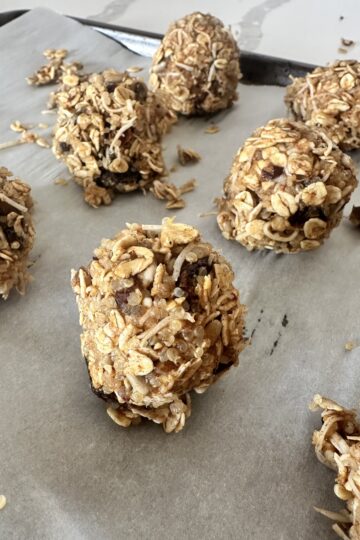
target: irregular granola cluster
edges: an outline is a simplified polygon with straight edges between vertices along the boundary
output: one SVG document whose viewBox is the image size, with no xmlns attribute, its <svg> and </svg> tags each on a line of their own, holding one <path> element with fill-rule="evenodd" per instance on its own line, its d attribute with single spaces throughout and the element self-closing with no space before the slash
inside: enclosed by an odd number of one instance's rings
<svg viewBox="0 0 360 540">
<path fill-rule="evenodd" d="M 224 258 L 212 249 L 211 245 L 202 241 L 196 229 L 165 218 L 162 225 L 130 225 L 111 239 L 103 240 L 89 265 L 73 272 L 71 283 L 77 299 L 83 331 L 81 338 L 82 352 L 86 360 L 93 390 L 101 397 L 111 402 L 108 413 L 117 424 L 125 427 L 139 422 L 143 417 L 163 425 L 166 432 L 180 431 L 191 412 L 190 390 L 202 393 L 238 360 L 238 355 L 245 345 L 243 334 L 243 320 L 245 308 L 239 303 L 239 294 L 233 285 L 233 272 Z"/>
<path fill-rule="evenodd" d="M 329 137 L 344 150 L 360 148 L 360 62 L 353 60 L 338 61 L 327 67 L 319 67 L 304 77 L 297 78 L 288 86 L 285 101 L 294 118 L 306 122 L 310 125 L 325 129 Z"/>
<path fill-rule="evenodd" d="M 11 289 L 15 287 L 20 294 L 24 294 L 27 282 L 29 281 L 29 275 L 27 269 L 27 262 L 28 255 L 33 245 L 35 234 L 30 214 L 30 210 L 32 206 L 32 201 L 30 193 L 30 186 L 17 179 L 12 178 L 12 174 L 6 168 L 0 167 L 0 295 L 3 299 L 7 298 Z"/>
<path fill-rule="evenodd" d="M 239 55 L 239 50 L 235 40 L 228 29 L 224 27 L 221 21 L 212 15 L 196 12 L 174 22 L 167 31 L 158 50 L 154 56 L 151 70 L 150 83 L 154 90 L 161 92 L 166 102 L 171 109 L 185 115 L 196 115 L 215 112 L 230 107 L 237 98 L 237 85 L 240 78 Z"/>
<path fill-rule="evenodd" d="M 267 248 L 277 252 L 292 253 L 309 250 L 319 247 L 332 230 L 340 222 L 343 208 L 357 184 L 354 167 L 351 158 L 343 153 L 324 133 L 303 124 L 284 119 L 271 120 L 265 127 L 258 128 L 251 137 L 247 139 L 236 155 L 229 175 L 224 182 L 224 196 L 218 202 L 219 207 L 218 224 L 225 238 L 236 240 L 250 250 Z"/>
<path fill-rule="evenodd" d="M 41 86 L 60 82 L 64 75 L 75 75 L 83 68 L 82 64 L 78 62 L 66 63 L 64 61 L 68 54 L 67 49 L 46 49 L 43 54 L 48 59 L 48 63 L 46 65 L 42 66 L 32 75 L 26 78 L 29 85 L 37 86 Z"/>
<path fill-rule="evenodd" d="M 94 207 L 104 204 L 110 204 L 116 193 L 122 193 L 149 187 L 155 180 L 164 174 L 165 169 L 160 142 L 162 137 L 176 120 L 176 116 L 166 108 L 156 95 L 149 91 L 141 80 L 124 73 L 109 69 L 101 73 L 85 76 L 69 75 L 63 76 L 61 89 L 53 95 L 53 104 L 58 108 L 58 119 L 54 135 L 53 150 L 56 157 L 64 161 L 74 178 L 84 189 L 85 200 Z"/>
<path fill-rule="evenodd" d="M 360 427 L 356 420 L 356 411 L 346 409 L 331 400 L 316 394 L 310 406 L 311 410 L 322 409 L 322 429 L 313 433 L 313 443 L 317 457 L 324 464 L 338 473 L 334 489 L 336 496 L 346 503 L 347 508 L 338 512 L 332 512 L 317 508 L 317 511 L 335 521 L 332 529 L 344 540 L 360 540 L 360 492 L 359 488 L 360 472 Z"/>
</svg>

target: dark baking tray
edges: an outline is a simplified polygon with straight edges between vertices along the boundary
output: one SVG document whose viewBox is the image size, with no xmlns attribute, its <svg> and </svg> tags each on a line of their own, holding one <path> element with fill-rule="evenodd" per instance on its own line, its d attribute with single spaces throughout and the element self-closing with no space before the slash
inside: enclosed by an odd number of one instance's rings
<svg viewBox="0 0 360 540">
<path fill-rule="evenodd" d="M 314 69 L 315 66 L 308 64 L 241 50 L 241 62 L 242 82 L 250 84 L 285 86 L 290 82 L 289 75 L 297 77 L 302 76 Z M 86 19 L 71 17 L 81 23 L 94 29 L 119 43 L 123 46 L 142 56 L 151 57 L 159 45 L 162 35 L 157 33 L 147 32 L 95 21 L 90 19 Z M 29 11 L 27 10 L 16 10 L 0 13 L 0 26 L 4 25 Z"/>
</svg>

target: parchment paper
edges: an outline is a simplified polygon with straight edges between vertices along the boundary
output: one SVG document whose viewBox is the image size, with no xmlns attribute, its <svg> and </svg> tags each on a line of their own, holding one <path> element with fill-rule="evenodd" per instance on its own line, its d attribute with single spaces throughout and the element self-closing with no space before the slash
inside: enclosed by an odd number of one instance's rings
<svg viewBox="0 0 360 540">
<path fill-rule="evenodd" d="M 211 210 L 213 197 L 219 195 L 235 151 L 255 127 L 285 114 L 282 88 L 241 86 L 238 105 L 214 119 L 222 131 L 214 135 L 203 134 L 209 120 L 183 120 L 165 140 L 167 165 L 175 163 L 176 143 L 196 149 L 204 157 L 198 166 L 178 169 L 171 179 L 179 183 L 195 176 L 200 187 L 187 197 L 187 208 L 176 213 L 178 220 L 195 225 L 231 262 L 236 272 L 236 282 L 249 309 L 247 320 L 248 333 L 254 332 L 252 346 L 242 353 L 240 364 L 204 395 L 194 397 L 193 414 L 183 432 L 167 436 L 159 426 L 145 422 L 139 427 L 127 430 L 117 427 L 106 414 L 104 404 L 90 392 L 85 364 L 80 354 L 78 313 L 69 283 L 70 269 L 86 263 L 102 237 L 110 237 L 127 222 L 155 223 L 168 214 L 163 203 L 141 193 L 118 197 L 112 206 L 93 210 L 83 202 L 81 189 L 72 182 L 67 187 L 54 185 L 55 178 L 68 176 L 64 167 L 49 151 L 30 144 L 1 152 L 0 162 L 32 185 L 35 202 L 36 246 L 32 253 L 34 281 L 23 298 L 15 294 L 0 304 L 0 488 L 9 501 L 0 515 L 0 539 L 203 539 L 308 540 L 332 538 L 329 521 L 313 512 L 313 504 L 333 509 L 339 507 L 332 490 L 335 475 L 317 462 L 310 443 L 313 428 L 320 425 L 320 415 L 308 412 L 307 405 L 316 391 L 352 407 L 359 404 L 360 349 L 345 353 L 344 343 L 359 336 L 360 233 L 344 221 L 320 250 L 294 256 L 277 256 L 272 253 L 252 253 L 223 239 L 213 217 L 199 218 L 199 212 Z M 0 29 L 0 141 L 15 137 L 8 127 L 11 121 L 36 122 L 54 119 L 38 113 L 44 108 L 49 89 L 28 87 L 23 78 L 42 64 L 41 52 L 48 47 L 65 47 L 90 70 L 111 67 L 123 69 L 131 65 L 147 65 L 148 61 L 123 50 L 119 45 L 70 20 L 43 9 L 37 9 Z M 359 190 L 353 200 L 359 202 Z"/>
</svg>

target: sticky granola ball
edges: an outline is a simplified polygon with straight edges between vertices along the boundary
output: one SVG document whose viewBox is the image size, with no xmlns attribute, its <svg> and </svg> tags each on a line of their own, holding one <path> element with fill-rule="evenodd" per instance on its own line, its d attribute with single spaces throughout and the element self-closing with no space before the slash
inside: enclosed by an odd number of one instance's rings
<svg viewBox="0 0 360 540">
<path fill-rule="evenodd" d="M 191 412 L 190 390 L 202 393 L 233 365 L 237 364 L 240 351 L 244 348 L 243 326 L 244 308 L 239 301 L 239 294 L 233 285 L 233 273 L 227 261 L 213 249 L 211 245 L 202 241 L 197 230 L 187 225 L 173 223 L 170 219 L 165 218 L 162 225 L 130 225 L 111 239 L 103 240 L 89 265 L 73 272 L 71 283 L 77 299 L 83 331 L 81 338 L 82 352 L 86 360 L 93 390 L 101 397 L 111 403 L 107 413 L 118 424 L 125 427 L 139 422 L 143 417 L 163 425 L 166 432 L 180 431 Z"/>
<path fill-rule="evenodd" d="M 360 148 L 360 62 L 353 60 L 342 60 L 325 67 L 319 67 L 305 77 L 295 78 L 292 84 L 288 86 L 285 101 L 294 118 L 306 122 L 310 125 L 320 127 L 326 130 L 330 138 L 344 150 Z"/>
<path fill-rule="evenodd" d="M 343 153 L 324 133 L 303 124 L 283 119 L 277 119 L 258 129 L 245 142 L 236 155 L 230 173 L 224 184 L 224 195 L 218 202 L 219 209 L 218 224 L 225 238 L 236 240 L 250 250 L 267 248 L 277 252 L 290 253 L 314 249 L 320 246 L 331 231 L 340 222 L 343 208 L 357 184 L 354 167 L 351 158 Z"/>
<path fill-rule="evenodd" d="M 165 169 L 160 142 L 162 136 L 176 120 L 176 116 L 166 108 L 156 95 L 149 91 L 141 80 L 124 73 L 113 70 L 107 70 L 101 73 L 82 76 L 72 74 L 64 75 L 62 88 L 53 95 L 52 104 L 58 108 L 58 118 L 54 136 L 53 150 L 56 157 L 64 161 L 74 178 L 84 189 L 85 200 L 94 207 L 104 204 L 110 204 L 116 193 L 123 193 L 149 187 L 153 181 L 164 174 Z"/>
<path fill-rule="evenodd" d="M 29 280 L 29 274 L 27 268 L 29 253 L 33 246 L 35 234 L 30 213 L 33 204 L 30 193 L 31 190 L 29 186 L 17 178 L 13 178 L 11 173 L 5 168 L 1 166 L 0 171 L 0 295 L 3 299 L 7 298 L 12 288 L 16 288 L 20 294 L 24 294 L 26 286 Z"/>
<path fill-rule="evenodd" d="M 173 23 L 166 33 L 159 48 L 154 56 L 151 70 L 150 83 L 154 90 L 161 92 L 168 106 L 176 112 L 186 115 L 196 115 L 215 112 L 230 107 L 237 98 L 237 85 L 240 78 L 239 55 L 239 50 L 235 40 L 228 29 L 224 27 L 223 23 L 212 15 L 195 12 Z"/>
<path fill-rule="evenodd" d="M 347 508 L 338 512 L 334 512 L 319 508 L 314 508 L 320 513 L 334 521 L 333 530 L 344 540 L 360 540 L 360 521 L 359 517 L 360 507 L 360 493 L 358 488 L 360 471 L 360 426 L 356 420 L 356 411 L 344 408 L 333 401 L 317 394 L 310 406 L 311 410 L 322 409 L 322 426 L 320 430 L 314 432 L 312 441 L 319 461 L 337 472 L 337 476 L 334 491 L 336 496 L 346 503 Z"/>
</svg>

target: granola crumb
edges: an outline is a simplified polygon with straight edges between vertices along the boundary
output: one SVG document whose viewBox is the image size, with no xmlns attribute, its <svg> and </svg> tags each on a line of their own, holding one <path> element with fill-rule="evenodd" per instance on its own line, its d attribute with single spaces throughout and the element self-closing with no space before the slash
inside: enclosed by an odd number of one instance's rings
<svg viewBox="0 0 360 540">
<path fill-rule="evenodd" d="M 340 47 L 337 49 L 338 53 L 343 54 L 347 54 L 348 52 L 348 50 L 347 49 L 343 47 Z"/>
<path fill-rule="evenodd" d="M 201 218 L 208 217 L 212 216 L 217 215 L 218 212 L 216 211 L 210 211 L 206 212 L 203 212 L 198 214 L 199 217 Z"/>
<path fill-rule="evenodd" d="M 200 154 L 195 151 L 191 149 L 183 148 L 179 145 L 177 147 L 178 162 L 183 166 L 196 163 L 201 160 L 201 158 Z"/>
<path fill-rule="evenodd" d="M 48 60 L 47 64 L 42 66 L 32 75 L 26 78 L 27 84 L 34 86 L 41 86 L 45 85 L 56 84 L 60 82 L 64 76 L 77 76 L 83 67 L 79 62 L 65 63 L 64 60 L 68 55 L 68 51 L 65 49 L 46 49 L 43 54 Z"/>
<path fill-rule="evenodd" d="M 46 123 L 38 123 L 38 126 L 37 127 L 41 129 L 45 129 L 49 128 L 49 125 Z"/>
<path fill-rule="evenodd" d="M 215 134 L 219 132 L 220 130 L 219 126 L 214 124 L 212 125 L 211 125 L 204 130 L 204 133 L 209 134 Z"/>
<path fill-rule="evenodd" d="M 340 222 L 344 205 L 348 202 L 357 182 L 354 165 L 350 157 L 343 153 L 324 133 L 302 123 L 283 119 L 275 119 L 255 131 L 252 135 L 237 152 L 229 175 L 224 181 L 224 196 L 217 201 L 219 210 L 218 224 L 225 238 L 238 241 L 249 250 L 260 249 L 268 249 L 283 253 L 294 253 L 311 250 L 318 248 Z"/>
<path fill-rule="evenodd" d="M 191 413 L 191 390 L 201 394 L 232 366 L 238 364 L 238 356 L 247 343 L 243 337 L 245 307 L 240 304 L 239 295 L 233 284 L 234 275 L 228 262 L 207 243 L 203 242 L 198 231 L 194 227 L 165 218 L 160 225 L 129 224 L 112 239 L 103 239 L 90 264 L 72 272 L 72 285 L 79 309 L 83 331 L 81 339 L 82 354 L 86 360 L 93 392 L 109 402 L 108 414 L 116 424 L 125 427 L 139 423 L 142 417 L 161 425 L 167 433 L 180 431 Z"/>
<path fill-rule="evenodd" d="M 153 182 L 163 177 L 166 171 L 161 148 L 161 138 L 178 119 L 154 93 L 150 92 L 143 81 L 128 74 L 109 69 L 99 73 L 90 74 L 70 83 L 65 77 L 59 90 L 53 94 L 52 105 L 59 111 L 53 139 L 53 149 L 55 156 L 66 164 L 75 181 L 83 187 L 85 201 L 93 207 L 111 204 L 116 194 L 145 189 L 149 189 Z"/>
<path fill-rule="evenodd" d="M 29 125 L 24 124 L 18 120 L 16 120 L 10 124 L 10 129 L 15 132 L 20 133 L 27 131 L 33 127 L 33 125 L 27 124 Z"/>
<path fill-rule="evenodd" d="M 167 200 L 166 209 L 177 209 L 185 207 L 185 201 L 182 197 L 183 194 L 190 192 L 194 190 L 196 186 L 196 179 L 192 179 L 177 187 L 173 183 L 166 181 L 155 180 L 150 188 L 151 193 L 160 200 Z"/>
<path fill-rule="evenodd" d="M 145 69 L 142 67 L 136 66 L 132 66 L 130 67 L 125 70 L 129 73 L 137 73 L 142 71 Z"/>
<path fill-rule="evenodd" d="M 343 150 L 348 150 L 360 148 L 360 126 L 358 120 L 358 102 L 360 94 L 360 62 L 353 60 L 339 60 L 325 67 L 318 67 L 304 77 L 294 78 L 292 82 L 287 88 L 285 99 L 289 112 L 295 120 L 306 122 L 309 126 L 319 128 L 326 132 L 327 136 Z"/>
<path fill-rule="evenodd" d="M 63 178 L 59 178 L 54 181 L 54 184 L 63 186 L 67 186 L 69 184 L 69 180 Z"/>
<path fill-rule="evenodd" d="M 355 41 L 349 39 L 343 38 L 341 38 L 341 42 L 342 46 L 347 47 L 351 47 L 355 45 Z"/>
<path fill-rule="evenodd" d="M 346 351 L 351 351 L 358 347 L 359 345 L 354 341 L 350 341 L 346 342 L 344 347 Z"/>
<path fill-rule="evenodd" d="M 178 169 L 179 168 L 175 165 L 174 165 L 170 167 L 169 172 L 170 172 L 172 173 L 177 171 Z"/>
<path fill-rule="evenodd" d="M 360 427 L 356 419 L 356 411 L 347 409 L 338 404 L 334 401 L 317 394 L 310 405 L 310 410 L 322 409 L 322 425 L 319 431 L 314 431 L 312 442 L 315 448 L 316 455 L 320 462 L 337 472 L 334 490 L 336 496 L 346 504 L 346 508 L 337 513 L 315 507 L 315 510 L 335 522 L 332 528 L 343 539 L 349 540 L 359 538 L 359 529 L 358 512 L 360 501 L 360 495 L 357 486 L 357 480 L 360 468 Z"/>
<path fill-rule="evenodd" d="M 353 205 L 349 218 L 350 221 L 354 226 L 359 227 L 360 225 L 360 206 L 357 206 Z"/>
<path fill-rule="evenodd" d="M 16 288 L 20 294 L 24 294 L 27 283 L 31 280 L 27 269 L 28 261 L 28 256 L 32 248 L 34 242 L 35 234 L 30 212 L 33 204 L 32 202 L 30 186 L 16 178 L 5 168 L 1 166 L 0 171 L 0 297 L 6 300 L 12 288 Z"/>
<path fill-rule="evenodd" d="M 0 510 L 1 510 L 5 507 L 7 503 L 7 499 L 6 499 L 5 495 L 0 495 Z"/>
<path fill-rule="evenodd" d="M 230 107 L 237 98 L 237 85 L 240 78 L 239 51 L 237 44 L 229 29 L 225 27 L 221 21 L 212 15 L 196 12 L 182 18 L 171 24 L 153 58 L 150 79 L 150 84 L 153 89 L 161 94 L 169 107 L 176 112 L 185 115 L 200 115 L 215 112 Z"/>
</svg>

